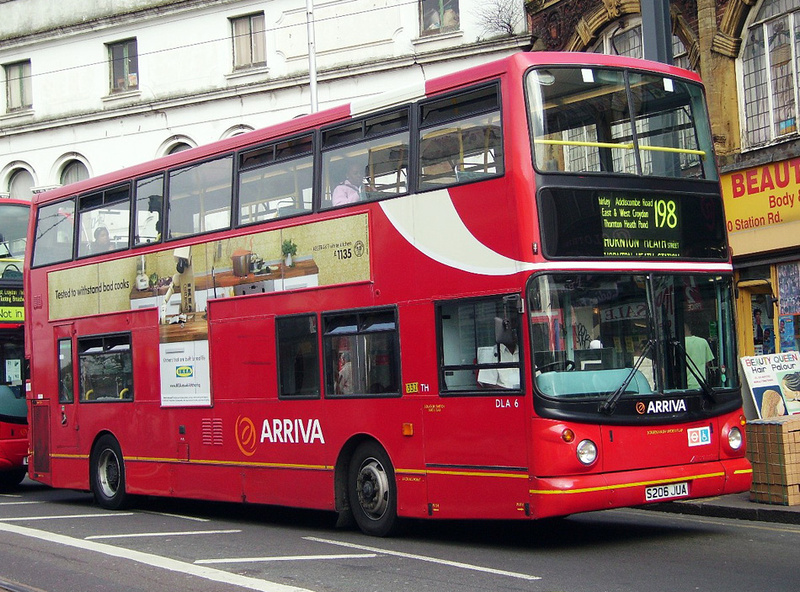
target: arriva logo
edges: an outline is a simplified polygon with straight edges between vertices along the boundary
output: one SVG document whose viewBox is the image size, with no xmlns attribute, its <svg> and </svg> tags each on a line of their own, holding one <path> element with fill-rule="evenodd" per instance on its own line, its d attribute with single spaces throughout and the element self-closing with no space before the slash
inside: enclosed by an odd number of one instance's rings
<svg viewBox="0 0 800 592">
<path fill-rule="evenodd" d="M 246 417 L 238 416 L 236 424 L 236 442 L 241 452 L 246 456 L 251 456 L 255 453 L 256 445 L 256 429 L 252 420 Z"/>
<path fill-rule="evenodd" d="M 176 377 L 181 378 L 188 378 L 192 377 L 194 373 L 193 370 L 193 366 L 178 366 L 175 371 L 176 373 Z"/>
<path fill-rule="evenodd" d="M 646 404 L 641 401 L 637 402 L 635 406 L 636 411 L 641 415 L 648 414 L 687 412 L 685 400 L 681 399 L 676 400 L 652 400 Z"/>
<path fill-rule="evenodd" d="M 317 441 L 323 445 L 325 442 L 320 423 L 318 419 L 309 419 L 305 422 L 300 419 L 265 419 L 263 422 L 260 440 L 262 444 L 265 440 L 274 443 L 309 444 Z"/>
</svg>

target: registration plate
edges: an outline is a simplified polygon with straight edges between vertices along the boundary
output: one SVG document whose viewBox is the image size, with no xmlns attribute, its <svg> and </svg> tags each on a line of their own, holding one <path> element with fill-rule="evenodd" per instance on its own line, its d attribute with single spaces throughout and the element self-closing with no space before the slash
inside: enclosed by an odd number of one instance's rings
<svg viewBox="0 0 800 592">
<path fill-rule="evenodd" d="M 686 497 L 689 495 L 687 482 L 681 482 L 648 487 L 645 489 L 645 501 L 653 501 Z"/>
</svg>

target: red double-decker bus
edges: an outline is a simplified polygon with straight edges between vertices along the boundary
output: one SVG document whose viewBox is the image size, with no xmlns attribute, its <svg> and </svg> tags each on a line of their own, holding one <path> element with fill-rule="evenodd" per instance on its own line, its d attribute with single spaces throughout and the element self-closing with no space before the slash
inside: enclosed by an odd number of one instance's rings
<svg viewBox="0 0 800 592">
<path fill-rule="evenodd" d="M 24 352 L 23 262 L 30 209 L 30 202 L 5 198 L 0 200 L 0 490 L 19 485 L 27 472 L 28 444 L 27 405 L 25 393 L 25 359 Z"/>
<path fill-rule="evenodd" d="M 391 534 L 402 517 L 445 519 L 525 519 L 741 491 L 749 487 L 733 326 L 732 277 L 723 210 L 702 86 L 694 74 L 665 65 L 593 54 L 521 53 L 507 59 L 305 117 L 52 191 L 34 199 L 26 323 L 31 367 L 32 478 L 56 487 L 91 490 L 100 506 L 119 509 L 137 494 L 259 503 L 334 510 L 373 536 Z"/>
</svg>

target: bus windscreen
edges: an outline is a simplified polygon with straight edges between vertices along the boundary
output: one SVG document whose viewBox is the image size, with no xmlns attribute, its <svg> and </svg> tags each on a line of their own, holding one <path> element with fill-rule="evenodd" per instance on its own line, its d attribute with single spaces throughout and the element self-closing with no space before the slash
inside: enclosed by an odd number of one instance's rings
<svg viewBox="0 0 800 592">
<path fill-rule="evenodd" d="M 24 256 L 26 241 L 26 235 L 30 210 L 29 205 L 23 204 L 18 204 L 2 204 L 2 216 L 0 216 L 0 258 L 21 258 Z"/>
<path fill-rule="evenodd" d="M 701 86 L 664 76 L 607 68 L 574 67 L 532 70 L 527 77 L 527 92 L 536 168 L 542 172 L 593 173 L 686 178 L 716 179 L 709 123 Z"/>
</svg>

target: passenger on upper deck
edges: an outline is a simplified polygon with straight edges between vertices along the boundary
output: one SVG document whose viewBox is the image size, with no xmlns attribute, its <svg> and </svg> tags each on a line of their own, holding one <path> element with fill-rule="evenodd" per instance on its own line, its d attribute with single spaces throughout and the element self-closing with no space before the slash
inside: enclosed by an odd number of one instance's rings
<svg viewBox="0 0 800 592">
<path fill-rule="evenodd" d="M 112 246 L 110 240 L 109 230 L 104 226 L 100 226 L 95 229 L 94 234 L 94 241 L 92 245 L 92 253 L 101 253 L 110 250 Z"/>
<path fill-rule="evenodd" d="M 335 206 L 361 201 L 361 188 L 364 178 L 364 169 L 356 159 L 345 161 L 344 180 L 334 188 L 332 195 L 332 205 Z"/>
</svg>

